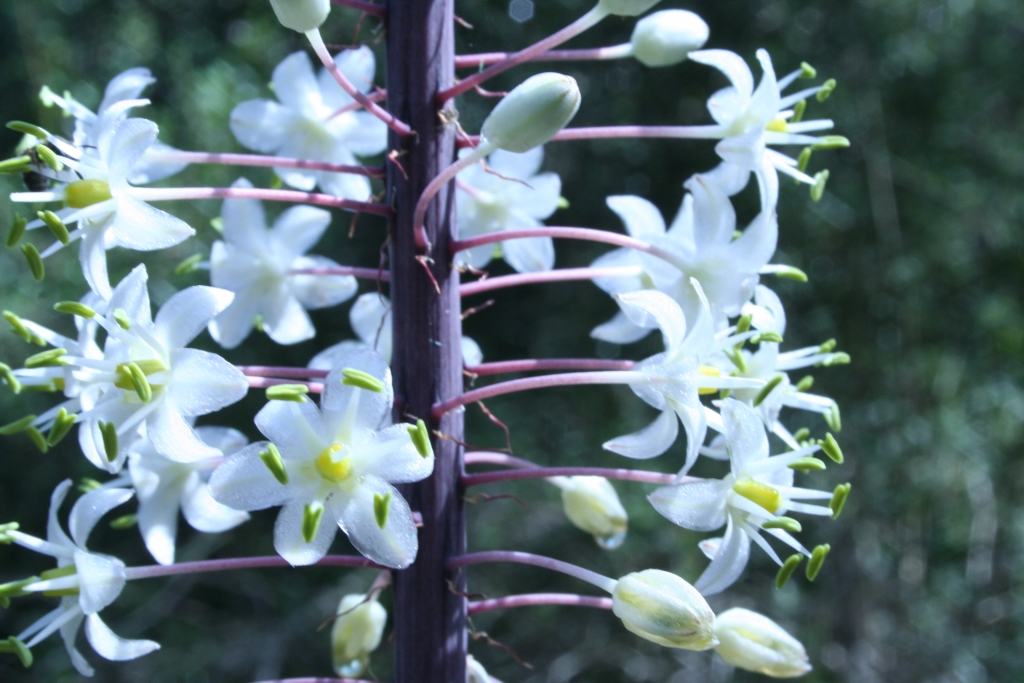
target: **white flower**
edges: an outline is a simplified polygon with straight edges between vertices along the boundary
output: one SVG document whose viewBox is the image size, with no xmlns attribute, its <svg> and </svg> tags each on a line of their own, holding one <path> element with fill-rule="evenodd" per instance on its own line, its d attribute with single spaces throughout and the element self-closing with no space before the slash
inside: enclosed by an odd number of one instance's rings
<svg viewBox="0 0 1024 683">
<path fill-rule="evenodd" d="M 678 576 L 661 570 L 650 569 L 629 574 L 619 579 L 613 590 L 613 613 L 621 619 L 628 630 L 648 640 L 667 647 L 701 651 L 715 646 L 719 643 L 711 628 L 715 615 L 703 597 L 694 587 Z"/>
<path fill-rule="evenodd" d="M 653 422 L 638 432 L 616 438 L 604 444 L 603 448 L 631 458 L 646 459 L 661 455 L 674 443 L 678 434 L 678 421 L 682 422 L 687 435 L 687 455 L 679 476 L 684 475 L 695 462 L 705 438 L 710 414 L 717 422 L 717 414 L 701 405 L 700 393 L 716 393 L 719 389 L 763 386 L 763 381 L 720 376 L 719 370 L 704 364 L 716 350 L 732 345 L 746 337 L 716 336 L 713 331 L 710 310 L 697 280 L 690 280 L 702 305 L 690 330 L 678 304 L 666 294 L 652 289 L 616 295 L 618 303 L 630 322 L 640 327 L 661 329 L 667 350 L 637 364 L 633 370 L 647 374 L 648 381 L 629 385 L 639 397 L 663 413 Z"/>
<path fill-rule="evenodd" d="M 78 225 L 68 236 L 69 242 L 81 239 L 80 260 L 84 276 L 93 291 L 105 298 L 112 296 L 106 262 L 106 250 L 117 246 L 142 252 L 163 249 L 178 244 L 194 234 L 194 230 L 181 220 L 134 197 L 131 182 L 136 169 L 145 154 L 156 142 L 157 126 L 151 121 L 133 118 L 120 120 L 116 117 L 108 125 L 99 119 L 87 136 L 96 136 L 96 146 L 80 149 L 63 142 L 58 148 L 62 155 L 57 158 L 65 168 L 59 172 L 40 165 L 40 172 L 58 182 L 57 186 L 43 192 L 11 193 L 12 202 L 65 202 L 68 207 L 54 212 L 64 225 Z M 44 258 L 63 247 L 59 240 L 41 254 Z M 27 230 L 43 227 L 45 221 L 38 219 L 27 224 Z"/>
<path fill-rule="evenodd" d="M 734 399 L 726 399 L 721 406 L 724 433 L 730 459 L 730 473 L 722 480 L 696 479 L 658 489 L 648 497 L 656 510 L 675 524 L 694 531 L 712 531 L 726 525 L 725 535 L 720 541 L 701 545 L 713 555 L 712 561 L 694 585 L 705 595 L 721 592 L 737 579 L 747 563 L 751 538 L 781 566 L 782 561 L 760 533 L 762 529 L 804 555 L 812 554 L 784 528 L 798 530 L 799 525 L 784 515 L 790 511 L 831 517 L 832 511 L 827 507 L 795 502 L 804 499 L 827 500 L 833 498 L 831 493 L 793 486 L 794 471 L 789 466 L 820 449 L 815 445 L 770 458 L 767 436 L 761 419 L 751 408 Z"/>
<path fill-rule="evenodd" d="M 379 647 L 387 619 L 387 610 L 377 601 L 377 595 L 350 594 L 343 597 L 338 606 L 331 634 L 332 656 L 335 672 L 339 677 L 350 678 L 361 675 L 369 664 L 370 655 Z"/>
<path fill-rule="evenodd" d="M 505 230 L 537 227 L 557 209 L 561 190 L 561 180 L 556 173 L 538 173 L 543 160 L 543 147 L 538 147 L 521 154 L 497 150 L 487 158 L 487 169 L 476 163 L 457 175 L 457 208 L 459 239 Z M 549 270 L 554 267 L 555 253 L 552 239 L 547 236 L 527 239 L 508 240 L 500 243 L 500 253 L 496 249 L 496 245 L 490 244 L 459 252 L 457 263 L 475 268 L 484 268 L 498 252 L 518 272 Z"/>
<path fill-rule="evenodd" d="M 139 503 L 137 516 L 139 528 L 149 553 L 161 564 L 173 564 L 175 555 L 175 543 L 179 510 L 190 526 L 201 532 L 210 533 L 222 532 L 235 527 L 249 519 L 249 515 L 218 503 L 210 494 L 207 482 L 214 468 L 222 461 L 219 457 L 189 463 L 175 462 L 159 454 L 147 439 L 141 439 L 132 446 L 128 458 L 128 469 Z M 204 443 L 228 455 L 245 446 L 248 441 L 242 433 L 230 428 L 203 426 L 194 430 Z"/>
<path fill-rule="evenodd" d="M 563 477 L 548 477 L 549 482 L 561 489 L 564 512 L 573 525 L 594 537 L 600 547 L 611 550 L 620 547 L 626 537 L 628 526 L 628 516 L 620 501 L 614 488 L 606 478 L 594 476 L 581 476 Z"/>
<path fill-rule="evenodd" d="M 253 444 L 227 459 L 212 475 L 209 488 L 216 500 L 239 510 L 254 510 L 283 505 L 275 527 L 275 549 L 293 565 L 313 564 L 325 555 L 340 526 L 357 550 L 373 561 L 394 568 L 405 568 L 414 560 L 418 547 L 417 533 L 408 504 L 391 484 L 417 482 L 432 473 L 434 459 L 425 428 L 401 424 L 389 426 L 393 398 L 391 376 L 383 357 L 367 349 L 354 350 L 326 377 L 319 410 L 312 402 L 271 401 L 255 417 L 256 426 L 271 441 Z M 363 382 L 352 384 L 351 377 L 361 377 Z"/>
<path fill-rule="evenodd" d="M 383 152 L 386 146 L 387 127 L 377 117 L 363 110 L 335 113 L 353 102 L 325 68 L 316 76 L 311 61 L 306 52 L 296 52 L 285 58 L 273 71 L 272 86 L 278 101 L 263 99 L 250 100 L 237 105 L 232 112 L 230 122 L 231 131 L 242 145 L 255 151 L 287 157 L 350 165 L 358 164 L 354 155 L 369 156 Z M 363 201 L 370 198 L 370 184 L 365 176 L 295 168 L 276 168 L 275 172 L 287 185 L 309 192 L 317 186 L 325 193 L 344 198 Z M 372 90 L 375 71 L 375 59 L 369 47 L 364 46 L 357 49 L 343 51 L 333 58 L 341 71 L 363 94 Z"/>
<path fill-rule="evenodd" d="M 471 655 L 467 655 L 466 669 L 467 675 L 467 683 L 492 683 L 492 679 L 482 664 Z"/>
<path fill-rule="evenodd" d="M 736 214 L 726 190 L 714 172 L 695 175 L 684 184 L 689 190 L 675 219 L 668 231 L 660 213 L 648 200 L 633 196 L 613 196 L 606 199 L 608 206 L 620 216 L 630 236 L 648 242 L 673 255 L 676 264 L 672 265 L 659 258 L 627 248 L 613 250 L 594 261 L 591 267 L 644 266 L 645 272 L 639 276 L 595 279 L 595 284 L 612 294 L 655 288 L 671 296 L 682 308 L 685 316 L 690 319 L 697 315 L 701 304 L 689 282 L 690 278 L 698 279 L 707 298 L 716 330 L 725 326 L 729 317 L 739 315 L 743 306 L 750 298 L 759 279 L 759 271 L 770 260 L 776 249 L 778 227 L 774 211 L 761 212 L 740 236 L 736 237 Z M 620 313 L 591 332 L 592 337 L 614 343 L 630 343 L 645 337 L 649 330 L 630 323 L 625 314 Z"/>
<path fill-rule="evenodd" d="M 222 206 L 223 241 L 216 241 L 212 247 L 210 263 L 212 285 L 235 293 L 235 297 L 231 304 L 210 323 L 210 333 L 225 348 L 235 348 L 248 336 L 258 315 L 262 321 L 263 329 L 277 344 L 293 344 L 315 337 L 315 330 L 306 310 L 333 306 L 352 297 L 358 288 L 355 278 L 347 275 L 328 275 L 290 274 L 292 270 L 338 267 L 337 263 L 325 257 L 303 255 L 320 239 L 332 219 L 329 212 L 312 206 L 295 206 L 282 213 L 271 229 L 267 229 L 262 203 L 252 199 L 227 199 Z M 232 187 L 252 188 L 251 182 L 240 178 Z"/>
<path fill-rule="evenodd" d="M 64 480 L 52 493 L 46 541 L 14 530 L 5 534 L 19 545 L 56 558 L 57 569 L 41 573 L 40 580 L 21 588 L 27 592 L 56 592 L 61 596 L 61 605 L 34 623 L 16 637 L 31 648 L 53 633 L 59 630 L 73 664 L 78 672 L 85 676 L 92 676 L 94 671 L 75 647 L 74 640 L 84 620 L 87 640 L 97 653 L 108 660 L 119 661 L 134 659 L 158 649 L 160 644 L 147 640 L 125 640 L 113 633 L 97 613 L 113 602 L 120 594 L 126 581 L 126 566 L 117 558 L 91 552 L 85 547 L 88 537 L 98 521 L 109 511 L 130 499 L 133 493 L 130 489 L 112 488 L 98 489 L 83 496 L 74 504 L 68 519 L 71 538 L 62 530 L 57 517 L 59 509 L 71 485 L 71 480 Z"/>
<path fill-rule="evenodd" d="M 713 629 L 720 642 L 715 651 L 729 664 L 747 670 L 778 678 L 789 678 L 801 676 L 809 672 L 811 668 L 804 646 L 773 621 L 763 615 L 741 608 L 733 608 L 717 615 L 714 622 Z"/>
</svg>

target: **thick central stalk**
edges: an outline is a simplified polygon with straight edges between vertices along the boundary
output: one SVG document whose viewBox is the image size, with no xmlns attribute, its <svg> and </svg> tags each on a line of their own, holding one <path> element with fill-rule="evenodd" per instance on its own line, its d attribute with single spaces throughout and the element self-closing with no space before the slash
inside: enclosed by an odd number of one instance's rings
<svg viewBox="0 0 1024 683">
<path fill-rule="evenodd" d="M 392 362 L 399 420 L 421 419 L 452 439 L 434 439 L 435 469 L 430 479 L 402 488 L 413 509 L 423 514 L 418 557 L 411 567 L 395 574 L 395 683 L 457 683 L 465 681 L 466 635 L 466 601 L 449 587 L 464 591 L 464 572 L 445 570 L 445 559 L 465 553 L 465 530 L 459 480 L 462 470 L 462 411 L 453 411 L 434 422 L 430 406 L 462 393 L 460 303 L 457 272 L 452 270 L 447 256 L 455 228 L 453 184 L 443 189 L 431 203 L 424 220 L 436 263 L 418 261 L 413 226 L 414 208 L 423 189 L 455 159 L 454 129 L 441 123 L 436 106 L 438 92 L 454 84 L 453 0 L 389 0 L 387 7 L 387 63 L 388 109 L 396 118 L 409 123 L 415 134 L 402 138 L 391 132 L 389 149 L 396 163 L 389 162 L 386 203 L 394 209 L 391 250 L 391 287 L 395 342 Z"/>
</svg>

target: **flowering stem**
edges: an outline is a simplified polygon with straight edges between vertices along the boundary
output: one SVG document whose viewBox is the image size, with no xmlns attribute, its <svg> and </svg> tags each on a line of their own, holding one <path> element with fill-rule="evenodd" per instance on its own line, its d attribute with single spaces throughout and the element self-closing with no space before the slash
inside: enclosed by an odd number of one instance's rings
<svg viewBox="0 0 1024 683">
<path fill-rule="evenodd" d="M 373 167 L 337 164 L 313 160 L 279 157 L 271 155 L 195 152 L 175 150 L 161 150 L 159 151 L 148 151 L 145 156 L 146 161 L 177 163 L 204 164 L 216 164 L 263 167 L 298 168 L 361 175 L 376 178 L 384 178 L 385 170 L 381 167 Z"/>
<path fill-rule="evenodd" d="M 522 63 L 567 41 L 596 24 L 609 14 L 598 4 L 574 22 L 544 39 L 520 51 L 508 56 L 484 70 L 464 79 L 455 85 L 438 93 L 437 102 L 442 106 L 448 101 L 518 64 Z"/>
<path fill-rule="evenodd" d="M 501 609 L 542 605 L 562 605 L 588 607 L 611 610 L 613 601 L 609 598 L 562 593 L 533 593 L 508 596 L 500 598 L 469 602 L 468 613 L 470 617 L 483 612 Z"/>
<path fill-rule="evenodd" d="M 422 192 L 416 204 L 413 216 L 413 229 L 417 247 L 426 252 L 430 252 L 431 246 L 424 226 L 426 211 L 431 201 L 446 183 L 456 176 L 460 171 L 477 162 L 496 148 L 494 146 L 484 141 L 469 154 L 453 163 L 432 179 Z"/>
<path fill-rule="evenodd" d="M 504 466 L 512 468 L 538 468 L 542 466 L 524 459 L 502 453 L 484 451 L 466 452 L 464 459 L 466 465 L 479 464 L 491 464 Z"/>
<path fill-rule="evenodd" d="M 626 384 L 645 381 L 648 377 L 644 373 L 631 371 L 605 371 L 601 372 L 586 372 L 557 374 L 507 381 L 467 392 L 443 402 L 437 403 L 432 408 L 433 416 L 438 417 L 460 406 L 510 393 L 540 388 L 559 386 L 612 384 Z"/>
<path fill-rule="evenodd" d="M 129 580 L 152 578 L 175 575 L 231 570 L 276 567 L 292 567 L 285 559 L 277 555 L 267 556 L 236 558 L 177 563 L 170 565 L 152 565 L 137 567 L 129 567 L 125 569 L 125 578 Z M 359 567 L 382 569 L 386 568 L 360 556 L 335 555 L 327 555 L 312 566 Z"/>
<path fill-rule="evenodd" d="M 320 267 L 288 270 L 288 275 L 295 275 L 335 276 L 344 275 L 349 275 L 359 278 L 383 281 L 390 281 L 390 275 L 389 271 L 372 268 L 368 268 L 344 266 L 336 266 L 332 267 Z"/>
<path fill-rule="evenodd" d="M 380 5 L 364 0 L 330 0 L 335 4 L 352 8 L 359 10 L 365 13 L 373 15 L 381 18 L 385 18 L 387 14 L 386 8 Z"/>
<path fill-rule="evenodd" d="M 160 188 L 134 187 L 130 190 L 131 196 L 144 201 L 189 200 L 200 199 L 258 199 L 266 201 L 276 201 L 311 204 L 343 209 L 388 217 L 393 213 L 390 207 L 382 204 L 344 199 L 324 194 L 290 190 L 234 187 L 228 188 L 197 187 L 191 188 Z"/>
<path fill-rule="evenodd" d="M 540 53 L 524 61 L 581 61 L 618 59 L 632 56 L 632 43 L 624 43 L 618 45 L 591 49 L 551 50 Z M 475 68 L 501 62 L 511 57 L 516 53 L 500 52 L 459 55 L 455 57 L 455 68 Z"/>
<path fill-rule="evenodd" d="M 250 377 L 316 378 L 324 378 L 330 373 L 326 370 L 283 366 L 236 366 L 242 373 Z"/>
<path fill-rule="evenodd" d="M 603 268 L 574 268 L 516 274 L 484 279 L 460 285 L 459 294 L 463 297 L 504 288 L 528 284 L 584 280 L 599 278 L 620 277 L 639 277 L 644 271 L 643 265 L 631 266 L 611 267 Z"/>
<path fill-rule="evenodd" d="M 319 383 L 295 381 L 295 379 L 286 379 L 246 376 L 250 389 L 265 389 L 274 386 L 285 384 L 305 384 L 310 393 L 322 393 L 323 389 L 323 385 Z"/>
<path fill-rule="evenodd" d="M 518 551 L 485 551 L 450 557 L 445 566 L 450 569 L 455 569 L 475 564 L 499 562 L 512 562 L 536 566 L 563 573 L 596 586 L 610 593 L 614 591 L 616 580 L 584 568 L 552 558 Z"/>
<path fill-rule="evenodd" d="M 484 376 L 506 373 L 520 372 L 564 370 L 630 370 L 635 366 L 635 361 L 623 360 L 611 360 L 582 358 L 578 359 L 530 359 L 485 363 L 474 366 L 467 366 L 463 369 L 471 375 Z"/>
<path fill-rule="evenodd" d="M 393 131 L 401 137 L 409 137 L 413 132 L 409 125 L 401 121 L 372 101 L 351 83 L 338 67 L 323 41 L 319 28 L 307 32 L 306 35 L 318 57 L 344 91 L 368 111 L 382 121 Z"/>
<path fill-rule="evenodd" d="M 716 125 L 706 125 L 704 126 L 615 126 L 581 127 L 563 129 L 552 137 L 551 141 L 561 141 L 603 139 L 651 138 L 700 139 L 719 139 L 724 137 L 723 127 Z M 469 136 L 458 139 L 458 145 L 462 147 L 473 146 L 478 141 L 478 136 Z"/>
<path fill-rule="evenodd" d="M 538 466 L 526 468 L 465 475 L 461 478 L 462 485 L 467 488 L 474 486 L 504 481 L 553 477 L 592 476 L 635 482 L 665 485 L 678 483 L 677 475 L 673 474 L 616 468 L 576 467 L 544 467 Z"/>
</svg>

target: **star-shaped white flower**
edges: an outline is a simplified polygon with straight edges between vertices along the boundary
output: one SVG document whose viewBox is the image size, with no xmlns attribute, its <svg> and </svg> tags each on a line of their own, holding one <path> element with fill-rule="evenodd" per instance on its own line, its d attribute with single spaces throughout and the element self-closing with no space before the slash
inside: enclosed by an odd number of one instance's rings
<svg viewBox="0 0 1024 683">
<path fill-rule="evenodd" d="M 543 161 L 543 146 L 521 154 L 498 150 L 487 158 L 486 166 L 475 164 L 461 171 L 457 177 L 457 208 L 459 239 L 465 239 L 475 236 L 505 230 L 537 227 L 557 209 L 561 190 L 560 176 L 553 172 L 538 173 Z M 550 270 L 554 267 L 555 254 L 553 240 L 548 236 L 526 239 L 508 240 L 500 243 L 500 252 L 496 250 L 496 245 L 490 244 L 460 252 L 456 262 L 475 268 L 484 268 L 498 252 L 516 271 L 523 272 Z"/>
<path fill-rule="evenodd" d="M 347 275 L 325 275 L 293 274 L 295 270 L 338 267 L 337 263 L 325 257 L 304 255 L 319 240 L 330 223 L 331 217 L 329 211 L 306 205 L 295 206 L 283 212 L 268 231 L 261 201 L 252 199 L 229 199 L 224 202 L 221 213 L 224 240 L 214 242 L 210 261 L 211 285 L 233 292 L 235 297 L 231 304 L 211 322 L 209 327 L 212 337 L 225 348 L 235 348 L 248 336 L 258 315 L 266 333 L 278 344 L 293 344 L 315 337 L 315 330 L 306 310 L 334 306 L 352 297 L 358 288 L 355 278 Z M 251 182 L 240 178 L 232 187 L 251 188 Z"/>
<path fill-rule="evenodd" d="M 417 532 L 409 506 L 393 484 L 416 482 L 431 475 L 434 459 L 425 427 L 400 424 L 389 426 L 393 397 L 390 372 L 382 356 L 366 348 L 352 351 L 325 380 L 320 409 L 311 402 L 272 401 L 255 416 L 256 427 L 271 441 L 253 444 L 227 459 L 212 475 L 209 486 L 215 500 L 239 510 L 256 510 L 283 505 L 275 527 L 275 549 L 293 565 L 314 564 L 326 554 L 340 526 L 357 550 L 371 560 L 392 568 L 404 568 L 414 561 L 418 547 Z"/>
<path fill-rule="evenodd" d="M 364 110 L 337 111 L 353 103 L 352 98 L 345 93 L 325 68 L 317 76 L 306 52 L 296 52 L 285 58 L 274 70 L 271 83 L 278 101 L 263 99 L 250 100 L 237 105 L 232 112 L 230 122 L 231 131 L 242 145 L 255 151 L 288 157 L 350 165 L 358 164 L 354 155 L 369 156 L 381 153 L 386 147 L 387 128 L 381 120 Z M 296 168 L 276 168 L 275 172 L 287 185 L 309 192 L 318 186 L 323 192 L 343 198 L 364 201 L 370 198 L 370 183 L 364 176 Z M 375 71 L 375 59 L 369 47 L 364 46 L 357 49 L 343 51 L 333 58 L 341 71 L 363 94 L 372 90 Z"/>
<path fill-rule="evenodd" d="M 827 492 L 793 487 L 794 471 L 789 466 L 819 450 L 817 444 L 769 458 L 769 445 L 762 419 L 748 406 L 734 399 L 725 399 L 721 405 L 721 413 L 730 462 L 730 473 L 722 479 L 694 479 L 658 489 L 648 497 L 658 512 L 676 524 L 693 531 L 711 531 L 727 526 L 724 537 L 704 544 L 713 560 L 694 585 L 704 596 L 721 592 L 739 577 L 748 562 L 751 538 L 781 566 L 783 562 L 761 534 L 763 530 L 808 557 L 812 554 L 782 527 L 765 528 L 766 524 L 784 522 L 787 511 L 831 517 L 833 511 L 828 507 L 796 502 L 802 500 L 830 500 L 833 494 Z"/>
<path fill-rule="evenodd" d="M 38 620 L 16 637 L 31 648 L 56 631 L 60 632 L 71 660 L 77 671 L 84 676 L 92 676 L 95 672 L 75 646 L 75 638 L 84 620 L 86 637 L 96 653 L 109 660 L 120 661 L 134 659 L 160 648 L 159 644 L 148 640 L 125 640 L 113 633 L 97 614 L 119 596 L 127 579 L 125 564 L 117 558 L 89 551 L 85 545 L 96 524 L 106 513 L 130 499 L 134 493 L 129 489 L 103 488 L 85 494 L 73 506 L 68 519 L 70 539 L 59 524 L 58 513 L 72 482 L 66 479 L 52 492 L 46 541 L 15 530 L 4 533 L 8 538 L 19 545 L 53 557 L 57 560 L 57 569 L 43 572 L 37 581 L 21 588 L 26 592 L 54 592 L 61 596 L 61 605 Z"/>
</svg>

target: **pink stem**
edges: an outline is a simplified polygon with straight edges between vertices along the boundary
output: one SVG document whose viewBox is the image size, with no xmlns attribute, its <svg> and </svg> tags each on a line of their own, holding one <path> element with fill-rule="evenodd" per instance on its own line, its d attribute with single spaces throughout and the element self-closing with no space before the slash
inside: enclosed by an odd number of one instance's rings
<svg viewBox="0 0 1024 683">
<path fill-rule="evenodd" d="M 427 209 L 431 201 L 447 182 L 451 181 L 463 169 L 476 163 L 494 148 L 486 146 L 476 147 L 473 152 L 454 162 L 431 180 L 424 189 L 417 201 L 414 211 L 413 220 L 413 228 L 416 246 L 427 254 L 431 248 L 424 224 Z"/>
<path fill-rule="evenodd" d="M 258 683 L 380 683 L 378 682 L 373 682 L 361 679 L 348 679 L 329 677 L 330 678 L 318 677 L 302 677 L 298 678 L 276 679 L 257 682 Z M 334 2 L 339 2 L 339 0 L 334 0 Z"/>
<path fill-rule="evenodd" d="M 308 388 L 310 393 L 322 393 L 324 387 L 319 383 L 297 381 L 294 379 L 281 379 L 262 377 L 251 377 L 247 376 L 247 380 L 251 389 L 265 389 L 274 386 L 285 384 L 305 384 Z"/>
<path fill-rule="evenodd" d="M 168 151 L 149 152 L 145 155 L 147 160 L 170 162 L 181 162 L 193 164 L 216 164 L 263 167 L 299 168 L 360 175 L 382 179 L 385 175 L 385 170 L 381 167 L 354 166 L 302 159 L 280 157 L 267 155 L 197 152 L 170 150 Z"/>
<path fill-rule="evenodd" d="M 546 237 L 592 241 L 635 249 L 661 259 L 677 267 L 681 267 L 676 257 L 671 253 L 640 240 L 622 234 L 588 228 L 540 226 L 535 228 L 499 231 L 485 234 L 462 240 L 457 240 L 450 243 L 450 250 L 452 254 L 475 247 L 515 239 L 538 237 Z"/>
<path fill-rule="evenodd" d="M 536 566 L 566 574 L 587 582 L 611 593 L 614 589 L 616 581 L 610 578 L 578 566 L 552 558 L 518 551 L 486 551 L 451 557 L 445 563 L 446 568 L 450 570 L 481 563 L 510 562 Z"/>
<path fill-rule="evenodd" d="M 581 476 L 589 476 L 644 483 L 667 485 L 679 483 L 677 476 L 673 474 L 616 468 L 576 467 L 531 467 L 520 469 L 489 472 L 462 476 L 461 483 L 465 488 L 497 482 L 562 476 L 566 477 Z"/>
<path fill-rule="evenodd" d="M 551 141 L 563 141 L 601 139 L 645 138 L 711 139 L 719 139 L 725 137 L 722 126 L 714 125 L 704 126 L 611 126 L 570 128 L 564 129 L 552 137 Z M 479 136 L 465 136 L 457 139 L 457 147 L 474 147 L 479 142 Z"/>
<path fill-rule="evenodd" d="M 413 132 L 407 123 L 401 121 L 372 101 L 364 94 L 357 89 L 340 70 L 324 44 L 319 29 L 314 29 L 305 33 L 314 51 L 342 89 L 369 112 L 385 123 L 389 128 L 401 137 L 409 137 Z"/>
<path fill-rule="evenodd" d="M 291 190 L 256 188 L 213 188 L 209 187 L 181 188 L 159 188 L 135 187 L 130 190 L 131 196 L 144 201 L 184 200 L 203 199 L 257 199 L 267 201 L 276 201 L 311 204 L 344 209 L 387 217 L 391 217 L 393 213 L 391 208 L 382 204 L 344 199 L 324 194 Z"/>
<path fill-rule="evenodd" d="M 361 103 L 357 102 L 352 102 L 336 110 L 326 119 L 330 120 L 340 115 L 351 111 L 355 111 L 363 108 Z M 386 99 L 386 90 L 375 90 L 375 91 L 366 95 L 367 99 L 373 102 L 380 102 Z"/>
<path fill-rule="evenodd" d="M 176 563 L 171 565 L 154 565 L 125 568 L 125 576 L 129 580 L 152 578 L 182 574 L 201 573 L 230 570 L 278 567 L 292 567 L 285 559 L 279 556 L 262 556 Z M 328 555 L 311 566 L 359 567 L 387 569 L 362 556 Z"/>
<path fill-rule="evenodd" d="M 575 268 L 517 274 L 484 279 L 460 285 L 459 290 L 460 296 L 464 297 L 494 290 L 528 284 L 536 284 L 554 282 L 573 281 L 612 277 L 637 277 L 643 273 L 643 266 L 624 266 L 620 267 L 594 268 Z"/>
<path fill-rule="evenodd" d="M 455 85 L 439 93 L 437 97 L 438 104 L 442 106 L 449 100 L 477 86 L 487 80 L 511 68 L 555 47 L 560 44 L 565 42 L 591 27 L 607 15 L 605 11 L 596 6 L 575 21 L 557 32 L 538 42 L 520 51 L 510 55 L 484 70 L 464 79 Z"/>
<path fill-rule="evenodd" d="M 550 50 L 531 57 L 528 61 L 574 61 L 605 60 L 623 58 L 632 55 L 632 46 L 629 42 L 621 45 L 590 49 Z M 481 66 L 497 63 L 512 57 L 515 53 L 501 52 L 459 55 L 455 57 L 455 68 L 477 68 Z"/>
<path fill-rule="evenodd" d="M 486 451 L 476 451 L 474 452 L 467 452 L 464 457 L 464 461 L 466 465 L 477 464 L 492 464 L 515 468 L 539 468 L 541 466 L 530 461 L 506 454 Z"/>
<path fill-rule="evenodd" d="M 466 373 L 479 376 L 486 376 L 505 373 L 521 372 L 565 370 L 631 370 L 636 362 L 627 360 L 581 359 L 526 359 L 509 361 L 486 363 L 480 365 L 463 367 Z"/>
<path fill-rule="evenodd" d="M 542 605 L 562 605 L 588 607 L 611 610 L 613 601 L 609 598 L 560 593 L 533 593 L 508 596 L 500 598 L 471 602 L 468 606 L 468 615 L 473 616 L 480 613 L 494 610 L 512 608 Z"/>
<path fill-rule="evenodd" d="M 386 10 L 383 6 L 364 0 L 332 0 L 333 4 L 344 6 L 356 9 L 361 11 L 381 18 L 385 18 L 387 14 Z"/>
<path fill-rule="evenodd" d="M 434 405 L 432 411 L 435 418 L 439 418 L 454 408 L 505 394 L 540 388 L 559 386 L 614 384 L 626 384 L 645 381 L 647 377 L 644 373 L 629 371 L 601 371 L 557 374 L 513 380 L 499 383 L 467 392 L 448 400 Z"/>
<path fill-rule="evenodd" d="M 343 266 L 335 267 L 320 267 L 316 268 L 294 269 L 287 272 L 291 275 L 305 275 L 328 276 L 350 275 L 359 278 L 383 281 L 390 281 L 390 271 L 370 268 Z"/>
<path fill-rule="evenodd" d="M 325 370 L 284 366 L 236 366 L 242 373 L 250 377 L 317 378 L 321 378 L 326 377 L 329 373 Z"/>
</svg>

